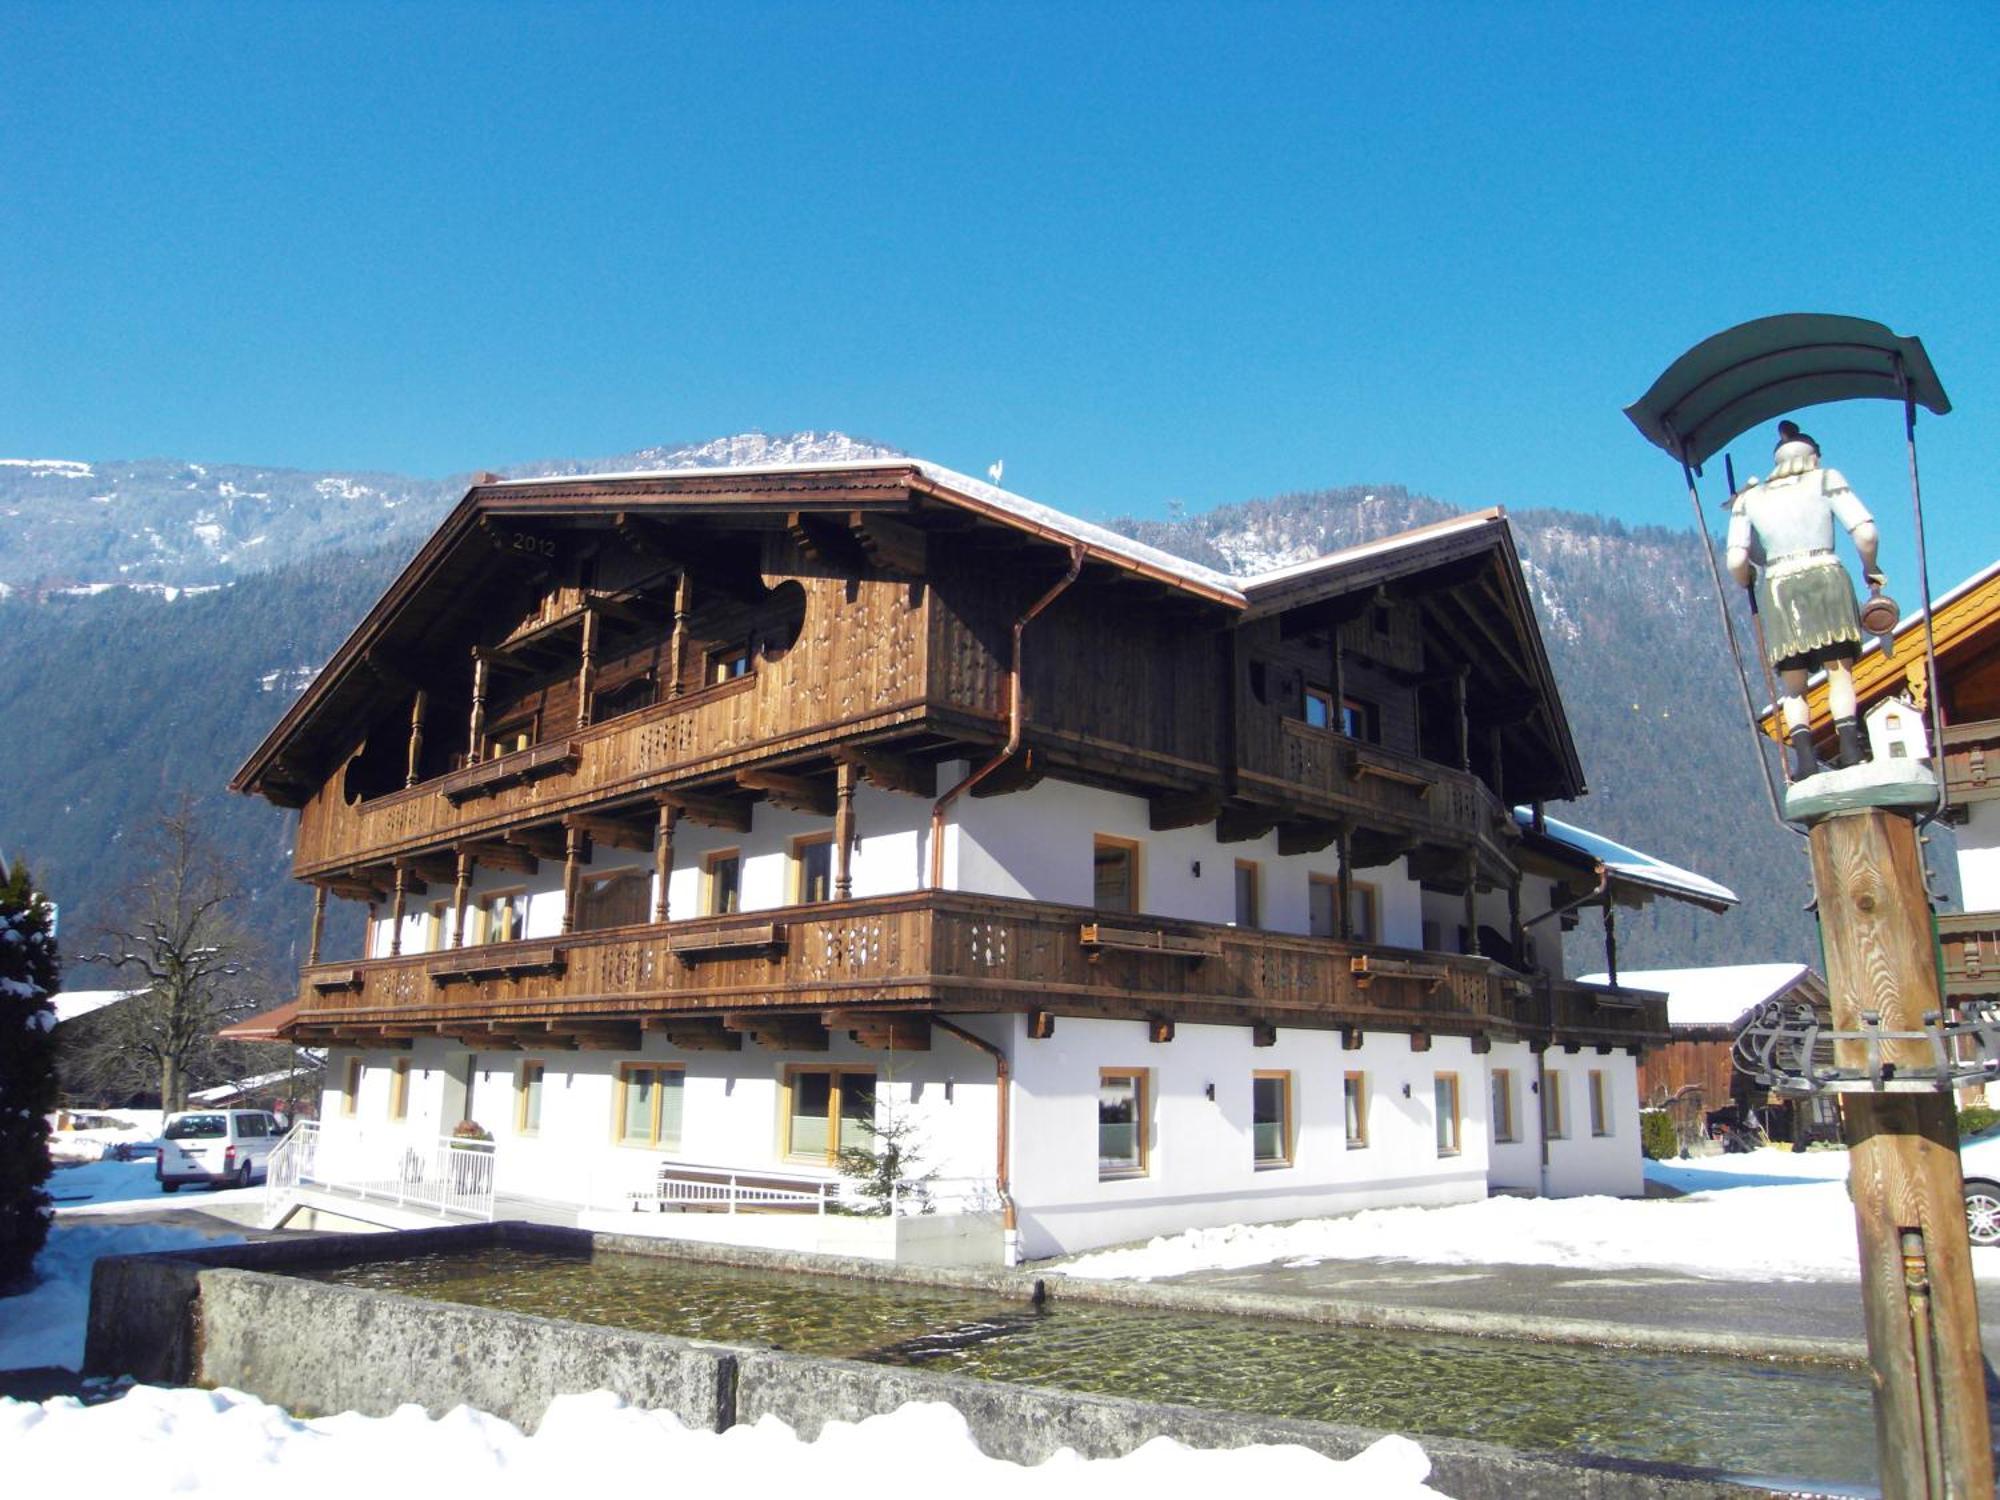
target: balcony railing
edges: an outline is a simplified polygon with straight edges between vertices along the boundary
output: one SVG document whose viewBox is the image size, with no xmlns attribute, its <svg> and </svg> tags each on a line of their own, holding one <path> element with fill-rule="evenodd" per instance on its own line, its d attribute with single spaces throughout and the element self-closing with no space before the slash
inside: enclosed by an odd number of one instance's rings
<svg viewBox="0 0 2000 1500">
<path fill-rule="evenodd" d="M 273 1152 L 266 1170 L 266 1223 L 277 1223 L 289 1201 L 300 1189 L 313 1188 L 450 1216 L 489 1221 L 494 1216 L 496 1147 L 489 1141 L 431 1137 L 393 1129 L 374 1131 L 347 1124 L 326 1130 L 319 1121 L 300 1121 Z"/>
<path fill-rule="evenodd" d="M 1510 810 L 1478 776 L 1290 718 L 1280 724 L 1275 764 L 1244 766 L 1245 781 L 1262 781 L 1274 791 L 1332 819 L 1432 843 L 1467 846 L 1479 852 L 1486 875 L 1498 875 L 1511 865 L 1511 847 L 1517 831 Z"/>
<path fill-rule="evenodd" d="M 2000 911 L 1976 911 L 1953 914 L 1940 914 L 1937 920 L 1942 965 L 1941 976 L 1944 995 L 1949 999 L 1961 997 L 2000 997 Z"/>
<path fill-rule="evenodd" d="M 1943 771 L 1952 804 L 1958 805 L 2000 797 L 2000 718 L 1946 726 L 1943 736 Z"/>
<path fill-rule="evenodd" d="M 378 1027 L 519 1023 L 557 1028 L 610 1020 L 774 1011 L 960 1009 L 1086 1011 L 1096 1015 L 1233 1024 L 1348 1026 L 1448 1034 L 1519 1033 L 1546 1025 L 1544 991 L 1489 960 L 1142 916 L 1121 917 L 1118 934 L 1154 933 L 1157 940 L 1105 942 L 1100 913 L 1080 908 L 951 892 L 922 893 L 620 928 L 568 937 L 307 969 L 302 980 L 298 1028 L 316 1035 Z M 1559 983 L 1554 993 L 1562 1021 L 1576 1039 L 1640 1044 L 1665 1037 L 1664 1001 L 1655 996 Z"/>
</svg>

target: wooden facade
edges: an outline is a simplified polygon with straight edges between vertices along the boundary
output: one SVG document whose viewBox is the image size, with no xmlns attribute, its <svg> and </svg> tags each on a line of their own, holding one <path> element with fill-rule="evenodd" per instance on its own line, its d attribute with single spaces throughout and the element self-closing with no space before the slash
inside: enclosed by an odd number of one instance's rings
<svg viewBox="0 0 2000 1500">
<path fill-rule="evenodd" d="M 1658 998 L 1515 971 L 1496 961 L 1135 915 L 1107 929 L 1085 909 L 936 890 L 713 917 L 664 909 L 634 925 L 632 903 L 585 897 L 578 862 L 597 846 L 651 851 L 664 874 L 678 824 L 745 830 L 760 802 L 848 821 L 856 781 L 929 800 L 945 764 L 984 765 L 1013 735 L 1019 746 L 973 793 L 1001 797 L 1049 777 L 1147 799 L 1156 830 L 1213 824 L 1223 844 L 1276 833 L 1281 853 L 1339 848 L 1342 872 L 1403 860 L 1428 887 L 1465 894 L 1519 889 L 1515 803 L 1576 796 L 1584 786 L 1503 517 L 1491 512 L 1242 586 L 911 463 L 485 484 L 475 486 L 242 770 L 233 785 L 299 810 L 294 871 L 322 892 L 408 911 L 422 897 L 454 907 L 445 950 L 312 964 L 278 1029 L 301 1040 L 390 1042 L 415 1035 L 556 1036 L 620 1046 L 654 1026 L 728 1046 L 780 1013 L 793 1040 L 864 1018 L 1004 1010 L 1454 1034 L 1635 1050 L 1666 1031 Z M 467 880 L 480 868 L 534 871 L 561 865 L 568 895 L 560 938 L 464 947 Z"/>
</svg>

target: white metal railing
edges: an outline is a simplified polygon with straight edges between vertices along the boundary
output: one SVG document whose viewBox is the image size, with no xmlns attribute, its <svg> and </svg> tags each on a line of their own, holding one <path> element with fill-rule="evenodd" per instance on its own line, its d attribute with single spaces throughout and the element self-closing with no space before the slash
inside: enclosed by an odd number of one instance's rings
<svg viewBox="0 0 2000 1500">
<path fill-rule="evenodd" d="M 634 1154 L 634 1159 L 617 1163 L 594 1175 L 590 1196 L 596 1206 L 667 1212 L 787 1212 L 880 1214 L 884 1205 L 862 1193 L 856 1180 L 779 1164 L 763 1167 L 702 1163 Z M 991 1178 L 936 1178 L 892 1191 L 887 1208 L 894 1215 L 997 1212 L 1001 1201 Z"/>
<path fill-rule="evenodd" d="M 320 1122 L 300 1121 L 272 1153 L 266 1174 L 266 1222 L 281 1216 L 288 1198 L 306 1186 L 448 1215 L 491 1221 L 494 1211 L 496 1152 L 493 1142 L 446 1137 L 427 1137 L 401 1131 L 371 1131 L 360 1127 L 324 1129 Z"/>
</svg>

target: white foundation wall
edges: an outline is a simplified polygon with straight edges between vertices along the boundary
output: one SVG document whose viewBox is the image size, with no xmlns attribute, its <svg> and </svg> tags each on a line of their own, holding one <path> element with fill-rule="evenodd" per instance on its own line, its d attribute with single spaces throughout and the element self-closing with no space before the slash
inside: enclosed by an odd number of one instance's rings
<svg viewBox="0 0 2000 1500">
<path fill-rule="evenodd" d="M 1464 1038 L 1437 1038 L 1428 1052 L 1412 1052 L 1408 1035 L 1368 1032 L 1359 1050 L 1342 1050 L 1339 1033 L 1280 1029 L 1274 1047 L 1255 1047 L 1250 1027 L 1180 1026 L 1172 1042 L 1150 1043 L 1144 1022 L 1057 1018 L 1053 1037 L 1031 1041 L 1016 1020 L 1012 1177 L 1023 1255 L 1035 1259 L 1204 1226 L 1280 1220 L 1399 1204 L 1445 1204 L 1485 1197 L 1488 1166 L 1484 1061 Z M 1147 1079 L 1147 1168 L 1143 1177 L 1100 1179 L 1097 1150 L 1097 1102 L 1101 1071 L 1142 1069 Z M 1259 1170 L 1252 1161 L 1252 1076 L 1270 1069 L 1291 1074 L 1293 1132 L 1292 1165 Z M 1440 1072 L 1458 1076 L 1460 1151 L 1441 1157 L 1437 1144 L 1434 1081 Z M 1343 1079 L 1349 1071 L 1365 1075 L 1368 1144 L 1351 1150 L 1346 1139 Z"/>
<path fill-rule="evenodd" d="M 1280 856 L 1275 833 L 1237 843 L 1218 843 L 1213 824 L 1159 832 L 1151 830 L 1147 800 L 1049 779 L 1025 791 L 988 799 L 962 797 L 949 811 L 945 850 L 946 883 L 956 890 L 1085 906 L 1092 905 L 1094 837 L 1102 834 L 1139 844 L 1139 910 L 1155 916 L 1227 924 L 1235 921 L 1235 866 L 1241 860 L 1258 865 L 1260 929 L 1302 935 L 1309 932 L 1309 888 L 1312 875 L 1334 878 L 1340 865 L 1334 847 L 1312 855 Z M 1381 943 L 1413 948 L 1421 945 L 1420 890 L 1401 863 L 1354 871 L 1354 881 L 1376 889 Z M 952 779 L 958 764 L 946 764 L 943 778 Z"/>
<path fill-rule="evenodd" d="M 1506 1189 L 1537 1194 L 1541 1191 L 1540 1099 L 1535 1087 L 1537 1076 L 1536 1057 L 1525 1042 L 1498 1042 L 1486 1057 L 1486 1104 L 1490 1130 L 1488 1184 L 1492 1190 Z M 1498 1073 L 1508 1078 L 1512 1119 L 1504 1125 L 1495 1115 L 1495 1088 L 1493 1080 Z M 1504 1133 L 1512 1139 L 1499 1139 Z"/>
<path fill-rule="evenodd" d="M 1636 1060 L 1622 1050 L 1604 1056 L 1589 1048 L 1572 1054 L 1553 1046 L 1543 1058 L 1549 1088 L 1559 1089 L 1563 1099 L 1563 1130 L 1549 1140 L 1548 1195 L 1559 1197 L 1587 1195 L 1642 1196 L 1644 1191 Z M 1589 1103 L 1589 1077 L 1594 1071 L 1603 1075 L 1606 1107 L 1603 1133 L 1594 1132 Z"/>
<path fill-rule="evenodd" d="M 2000 910 L 2000 800 L 1969 803 L 1967 821 L 1956 830 L 1957 860 L 1963 908 L 1967 912 Z"/>
<path fill-rule="evenodd" d="M 653 1037 L 637 1052 L 538 1051 L 471 1053 L 443 1039 L 417 1041 L 408 1052 L 338 1052 L 331 1058 L 321 1114 L 327 1128 L 406 1133 L 415 1139 L 448 1134 L 463 1117 L 469 1078 L 470 1114 L 497 1142 L 496 1186 L 500 1192 L 580 1203 L 615 1203 L 650 1180 L 663 1160 L 774 1172 L 790 1177 L 835 1179 L 838 1175 L 823 1159 L 804 1161 L 783 1157 L 782 1089 L 788 1068 L 868 1067 L 877 1074 L 879 1125 L 889 1111 L 915 1122 L 915 1170 L 991 1182 L 997 1139 L 993 1060 L 938 1028 L 929 1052 L 886 1053 L 862 1049 L 838 1034 L 826 1053 L 768 1051 L 747 1043 L 742 1052 L 680 1052 Z M 622 1063 L 661 1062 L 683 1069 L 681 1137 L 676 1149 L 619 1143 L 616 1080 Z M 530 1060 L 544 1065 L 540 1126 L 532 1135 L 518 1129 L 521 1066 Z M 400 1122 L 389 1118 L 391 1070 L 399 1057 L 409 1062 L 408 1116 Z M 345 1116 L 340 1086 L 348 1057 L 358 1055 L 365 1065 L 355 1112 Z"/>
</svg>

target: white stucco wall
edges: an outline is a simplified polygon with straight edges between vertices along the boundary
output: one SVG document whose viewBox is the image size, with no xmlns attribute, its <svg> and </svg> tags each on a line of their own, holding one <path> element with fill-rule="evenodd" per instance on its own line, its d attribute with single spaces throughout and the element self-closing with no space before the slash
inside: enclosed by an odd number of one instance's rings
<svg viewBox="0 0 2000 1500">
<path fill-rule="evenodd" d="M 1486 1195 L 1484 1066 L 1464 1038 L 1437 1038 L 1429 1052 L 1412 1052 L 1408 1036 L 1370 1032 L 1359 1050 L 1342 1050 L 1339 1033 L 1279 1029 L 1276 1046 L 1257 1048 L 1247 1027 L 1180 1026 L 1172 1042 L 1151 1044 L 1143 1022 L 1059 1018 L 1049 1039 L 1027 1040 L 1017 1025 L 1014 1180 L 1023 1255 L 1041 1257 L 1201 1226 L 1284 1219 L 1398 1203 L 1445 1203 L 1474 1200 Z M 1147 1171 L 1140 1177 L 1100 1179 L 1097 1152 L 1097 1104 L 1101 1068 L 1144 1069 L 1148 1082 Z M 1291 1073 L 1295 1138 L 1291 1166 L 1258 1170 L 1254 1163 L 1251 1130 L 1252 1077 L 1260 1069 Z M 1438 1155 L 1433 1080 L 1441 1072 L 1459 1076 L 1462 1148 L 1454 1157 Z M 1365 1074 L 1369 1143 L 1353 1150 L 1346 1143 L 1343 1077 L 1350 1070 Z"/>
<path fill-rule="evenodd" d="M 1487 1066 L 1486 1096 L 1489 1125 L 1498 1125 L 1493 1120 L 1493 1074 L 1505 1072 L 1511 1083 L 1513 1140 L 1489 1142 L 1489 1187 L 1539 1193 L 1541 1182 L 1541 1123 L 1535 1055 L 1525 1042 L 1495 1043 L 1484 1060 Z"/>
<path fill-rule="evenodd" d="M 1564 1133 L 1549 1141 L 1549 1192 L 1551 1196 L 1607 1195 L 1640 1196 L 1644 1192 L 1643 1159 L 1639 1143 L 1639 1108 L 1636 1061 L 1622 1050 L 1605 1056 L 1587 1048 L 1574 1054 L 1552 1046 L 1545 1055 L 1544 1064 L 1553 1084 L 1559 1082 L 1564 1098 Z M 1603 1134 L 1593 1133 L 1589 1107 L 1589 1074 L 1603 1073 L 1606 1107 Z"/>
<path fill-rule="evenodd" d="M 2000 911 L 2000 801 L 1987 800 L 1968 804 L 1967 819 L 1956 831 L 1957 859 L 1964 911 Z"/>
</svg>

